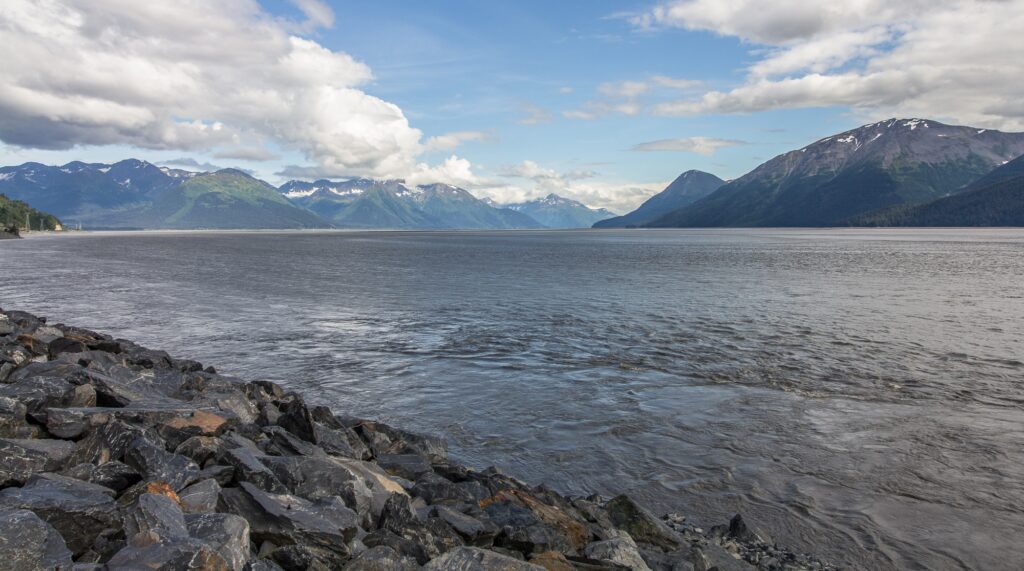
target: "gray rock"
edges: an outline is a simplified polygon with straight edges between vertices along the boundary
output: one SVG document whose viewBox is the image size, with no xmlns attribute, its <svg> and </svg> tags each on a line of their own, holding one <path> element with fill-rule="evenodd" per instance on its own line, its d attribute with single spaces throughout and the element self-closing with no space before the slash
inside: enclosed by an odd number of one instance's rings
<svg viewBox="0 0 1024 571">
<path fill-rule="evenodd" d="M 291 493 L 308 499 L 312 499 L 336 496 L 342 498 L 346 505 L 358 513 L 367 521 L 373 521 L 369 517 L 372 507 L 372 493 L 365 481 L 343 465 L 326 456 L 303 457 L 299 456 L 268 456 L 262 460 L 278 479 Z"/>
<path fill-rule="evenodd" d="M 343 557 L 349 556 L 347 542 L 354 538 L 359 528 L 359 518 L 353 511 L 343 506 L 339 500 L 321 500 L 314 502 L 289 494 L 270 494 L 247 482 L 241 482 L 238 488 L 222 489 L 218 511 L 240 515 L 250 523 L 252 538 L 258 542 L 269 541 L 280 546 L 295 543 L 306 544 L 332 551 Z"/>
<path fill-rule="evenodd" d="M 221 487 L 213 478 L 200 481 L 185 488 L 178 494 L 182 510 L 188 514 L 213 513 L 216 509 L 221 489 Z"/>
<path fill-rule="evenodd" d="M 109 488 L 115 491 L 120 492 L 137 483 L 141 480 L 141 475 L 133 468 L 119 461 L 113 461 L 98 465 L 84 463 L 73 466 L 65 470 L 62 474 L 74 478 Z"/>
<path fill-rule="evenodd" d="M 58 530 L 73 553 L 79 554 L 90 548 L 98 535 L 105 529 L 121 529 L 121 519 L 113 497 L 114 491 L 96 485 L 52 474 L 42 474 L 31 477 L 22 488 L 8 488 L 0 491 L 0 508 L 30 510 Z"/>
<path fill-rule="evenodd" d="M 584 550 L 584 555 L 593 559 L 616 563 L 629 568 L 633 571 L 651 571 L 640 553 L 636 544 L 628 534 L 623 533 L 620 537 L 591 543 Z"/>
<path fill-rule="evenodd" d="M 342 569 L 346 571 L 417 571 L 421 568 L 414 558 L 402 556 L 390 547 L 382 545 L 365 550 L 346 564 Z"/>
<path fill-rule="evenodd" d="M 337 569 L 341 569 L 348 558 L 336 551 L 310 545 L 294 544 L 280 547 L 275 549 L 268 554 L 268 558 L 273 561 L 286 571 L 327 571 Z"/>
<path fill-rule="evenodd" d="M 468 542 L 476 546 L 485 547 L 490 545 L 499 530 L 495 525 L 488 520 L 483 521 L 445 506 L 435 506 L 434 513 L 448 524 Z"/>
<path fill-rule="evenodd" d="M 376 458 L 378 465 L 390 474 L 414 481 L 423 475 L 432 471 L 431 465 L 421 456 L 417 454 L 382 454 Z"/>
<path fill-rule="evenodd" d="M 692 547 L 690 553 L 690 560 L 693 565 L 695 571 L 753 571 L 756 569 L 749 564 L 737 558 L 721 547 L 712 543 L 708 543 L 699 547 Z"/>
<path fill-rule="evenodd" d="M 0 486 L 23 485 L 29 477 L 37 473 L 60 470 L 67 459 L 73 451 L 75 447 L 73 443 L 63 441 L 42 439 L 0 439 Z"/>
<path fill-rule="evenodd" d="M 184 456 L 168 452 L 164 448 L 153 443 L 145 438 L 137 438 L 130 446 L 125 455 L 124 462 L 139 471 L 145 480 L 165 482 L 177 492 L 197 479 L 200 470 L 192 460 Z"/>
<path fill-rule="evenodd" d="M 431 561 L 424 566 L 424 571 L 546 571 L 543 567 L 508 557 L 491 551 L 470 547 L 461 547 L 452 550 Z"/>
<path fill-rule="evenodd" d="M 279 426 L 268 426 L 263 429 L 264 434 L 268 435 L 268 442 L 265 450 L 269 454 L 280 456 L 323 456 L 327 454 L 322 448 L 299 438 L 287 430 Z"/>
<path fill-rule="evenodd" d="M 102 464 L 114 460 L 121 461 L 129 448 L 137 438 L 147 435 L 145 429 L 117 420 L 111 420 L 93 430 L 84 438 L 77 443 L 75 451 L 69 460 L 71 464 L 87 463 Z"/>
<path fill-rule="evenodd" d="M 248 562 L 244 568 L 244 571 L 284 571 L 280 565 L 268 559 L 253 559 Z"/>
<path fill-rule="evenodd" d="M 223 557 L 229 567 L 235 571 L 242 571 L 250 558 L 250 526 L 246 520 L 236 515 L 219 513 L 185 515 L 186 525 L 191 536 L 207 544 Z"/>
<path fill-rule="evenodd" d="M 152 532 L 164 538 L 180 538 L 189 536 L 189 532 L 186 526 L 184 516 L 180 507 L 174 500 L 164 495 L 146 493 L 139 496 L 134 506 L 126 511 L 123 519 L 125 536 L 130 542 L 136 534 Z"/>
<path fill-rule="evenodd" d="M 255 485 L 261 489 L 273 493 L 288 493 L 288 487 L 284 485 L 270 468 L 264 464 L 263 460 L 271 458 L 247 448 L 237 448 L 225 451 L 220 460 L 234 468 L 236 482 L 247 482 Z"/>
<path fill-rule="evenodd" d="M 174 453 L 191 458 L 198 466 L 206 466 L 208 462 L 215 460 L 222 451 L 224 444 L 220 438 L 211 436 L 193 436 L 184 441 L 175 448 Z"/>
<path fill-rule="evenodd" d="M 162 537 L 154 533 L 141 533 L 136 536 L 122 549 L 115 554 L 106 565 L 109 570 L 146 570 L 167 571 L 190 570 L 217 571 L 228 571 L 232 569 L 219 553 L 201 541 L 188 537 Z"/>
<path fill-rule="evenodd" d="M 429 472 L 422 475 L 416 482 L 411 494 L 422 498 L 430 504 L 461 504 L 470 503 L 474 504 L 489 496 L 488 491 L 478 482 L 470 481 L 454 483 L 435 473 Z"/>
<path fill-rule="evenodd" d="M 0 397 L 0 437 L 26 438 L 32 436 L 35 431 L 28 424 L 26 420 L 27 409 L 25 405 L 13 398 L 5 397 Z"/>
<path fill-rule="evenodd" d="M 72 565 L 72 554 L 56 529 L 31 511 L 20 509 L 0 509 L 0 568 L 13 570 L 40 571 L 47 571 L 55 569 L 70 569 Z"/>
<path fill-rule="evenodd" d="M 662 521 L 640 506 L 627 496 L 621 495 L 608 502 L 605 508 L 612 523 L 617 528 L 627 532 L 635 541 L 650 544 L 671 551 L 679 548 L 682 543 L 681 537 Z"/>
</svg>

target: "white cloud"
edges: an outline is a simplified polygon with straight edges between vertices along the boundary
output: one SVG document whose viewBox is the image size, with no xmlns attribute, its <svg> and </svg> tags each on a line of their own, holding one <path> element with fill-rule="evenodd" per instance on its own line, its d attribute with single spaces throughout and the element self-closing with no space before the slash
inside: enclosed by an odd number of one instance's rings
<svg viewBox="0 0 1024 571">
<path fill-rule="evenodd" d="M 1024 0 L 910 0 L 898 2 L 872 0 L 826 3 L 780 0 L 767 9 L 756 0 L 686 0 L 663 4 L 631 19 L 639 27 L 676 27 L 734 36 L 754 45 L 751 53 L 758 59 L 749 66 L 746 82 L 728 91 L 709 91 L 701 96 L 663 103 L 655 107 L 655 113 L 670 115 L 753 112 L 784 108 L 847 106 L 867 117 L 896 116 L 923 116 L 992 128 L 1024 129 L 1024 106 L 1020 106 L 1020 78 L 1024 73 L 1024 45 L 1019 36 L 1024 27 Z"/>
<path fill-rule="evenodd" d="M 492 199 L 499 203 L 515 203 L 542 197 L 552 193 L 579 201 L 593 208 L 606 208 L 617 213 L 624 213 L 634 209 L 645 200 L 667 186 L 668 182 L 642 183 L 595 180 L 597 173 L 587 170 L 560 172 L 532 161 L 528 160 L 498 170 L 497 174 L 505 179 L 504 183 L 496 183 L 478 188 L 475 193 Z"/>
<path fill-rule="evenodd" d="M 657 85 L 674 89 L 687 90 L 697 88 L 703 86 L 703 81 L 669 77 L 667 76 L 657 75 L 651 77 L 651 81 Z"/>
<path fill-rule="evenodd" d="M 597 90 L 603 95 L 614 98 L 635 98 L 647 92 L 650 88 L 649 83 L 638 81 L 624 81 L 620 82 L 610 82 L 601 84 Z"/>
<path fill-rule="evenodd" d="M 400 107 L 361 91 L 372 78 L 371 69 L 351 57 L 294 34 L 297 29 L 330 25 L 335 17 L 329 7 L 317 0 L 295 0 L 306 22 L 290 22 L 268 15 L 255 0 L 193 0 L 181 2 L 138 2 L 134 0 L 6 0 L 0 4 L 0 50 L 9 56 L 0 59 L 0 140 L 14 147 L 65 149 L 80 145 L 126 145 L 145 148 L 237 153 L 242 141 L 272 141 L 283 150 L 300 152 L 318 171 L 382 177 L 404 176 L 419 168 L 417 157 L 426 150 L 420 130 L 411 127 Z"/>
<path fill-rule="evenodd" d="M 222 158 L 243 160 L 260 162 L 274 160 L 280 157 L 262 146 L 240 146 L 217 151 L 212 155 L 216 158 Z"/>
<path fill-rule="evenodd" d="M 440 164 L 432 166 L 425 163 L 418 164 L 414 172 L 405 178 L 407 183 L 415 185 L 433 183 L 444 183 L 468 189 L 473 189 L 493 184 L 473 173 L 471 162 L 465 159 L 452 155 Z"/>
<path fill-rule="evenodd" d="M 743 141 L 696 136 L 687 138 L 664 139 L 642 143 L 633 146 L 630 150 L 640 152 L 654 152 L 658 151 L 679 152 L 690 152 L 708 156 L 712 155 L 721 148 L 745 144 Z"/>
<path fill-rule="evenodd" d="M 526 125 L 532 125 L 550 122 L 552 120 L 551 113 L 544 108 L 531 104 L 523 104 L 522 107 L 526 115 L 517 121 L 519 124 Z"/>
<path fill-rule="evenodd" d="M 479 142 L 488 140 L 488 135 L 480 131 L 457 131 L 429 138 L 426 143 L 427 150 L 452 150 L 467 142 Z"/>
<path fill-rule="evenodd" d="M 632 80 L 601 83 L 596 90 L 603 98 L 584 102 L 581 108 L 562 111 L 563 116 L 570 119 L 591 120 L 614 114 L 620 114 L 630 116 L 639 115 L 644 109 L 644 96 L 651 94 L 658 88 L 667 88 L 675 90 L 688 90 L 703 84 L 698 81 L 655 75 L 644 81 Z"/>
</svg>

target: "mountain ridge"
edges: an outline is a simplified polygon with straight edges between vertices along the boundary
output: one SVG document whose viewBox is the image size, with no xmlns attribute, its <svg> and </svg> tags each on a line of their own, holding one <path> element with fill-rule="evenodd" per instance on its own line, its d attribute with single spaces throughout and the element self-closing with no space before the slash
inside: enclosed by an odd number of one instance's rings
<svg viewBox="0 0 1024 571">
<path fill-rule="evenodd" d="M 612 228 L 637 227 L 653 221 L 679 208 L 689 205 L 713 192 L 726 182 L 713 174 L 697 170 L 688 170 L 681 174 L 661 192 L 649 198 L 635 210 L 625 215 L 599 221 L 592 226 L 596 228 Z"/>
</svg>

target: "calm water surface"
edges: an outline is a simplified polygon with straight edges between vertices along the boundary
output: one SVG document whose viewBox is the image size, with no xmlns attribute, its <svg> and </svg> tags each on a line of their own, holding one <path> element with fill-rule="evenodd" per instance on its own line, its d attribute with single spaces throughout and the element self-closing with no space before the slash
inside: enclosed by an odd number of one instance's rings
<svg viewBox="0 0 1024 571">
<path fill-rule="evenodd" d="M 768 524 L 774 539 L 859 569 L 1021 569 L 1024 559 L 1024 232 L 1011 230 L 812 231 L 719 230 L 441 233 L 133 233 L 44 236 L 0 243 L 0 306 L 38 312 L 190 357 L 241 377 L 273 379 L 346 413 L 377 418 L 448 437 L 455 456 L 478 467 L 496 464 L 515 476 L 572 493 L 634 493 L 658 511 L 682 511 L 703 524 L 719 523 L 736 511 Z"/>
</svg>

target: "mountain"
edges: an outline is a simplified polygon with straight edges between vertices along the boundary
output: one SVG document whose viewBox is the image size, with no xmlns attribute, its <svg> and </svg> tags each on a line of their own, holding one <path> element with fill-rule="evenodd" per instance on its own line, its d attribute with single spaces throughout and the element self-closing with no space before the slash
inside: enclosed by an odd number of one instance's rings
<svg viewBox="0 0 1024 571">
<path fill-rule="evenodd" d="M 331 226 L 326 221 L 292 204 L 278 193 L 275 188 L 240 171 L 228 169 L 212 173 L 199 173 L 158 167 L 148 162 L 130 159 L 111 164 L 71 162 L 60 167 L 32 163 L 0 168 L 0 192 L 58 216 L 69 223 L 80 223 L 87 228 L 320 228 Z"/>
<path fill-rule="evenodd" d="M 527 215 L 546 227 L 551 228 L 589 228 L 599 221 L 616 216 L 615 214 L 605 209 L 592 209 L 580 202 L 562 197 L 552 193 L 543 198 L 525 202 L 505 205 L 507 208 Z"/>
<path fill-rule="evenodd" d="M 17 229 L 26 227 L 30 230 L 56 230 L 61 228 L 60 220 L 49 214 L 38 211 L 24 202 L 11 199 L 0 193 L 0 234 L 12 234 L 17 237 Z M 14 231 L 4 231 L 10 228 Z"/>
<path fill-rule="evenodd" d="M 602 220 L 593 225 L 594 228 L 612 228 L 637 227 L 651 222 L 675 210 L 688 205 L 712 193 L 726 182 L 712 174 L 696 170 L 690 170 L 683 173 L 661 192 L 651 197 L 635 210 L 625 215 Z"/>
<path fill-rule="evenodd" d="M 965 191 L 919 205 L 901 205 L 856 217 L 849 221 L 852 226 L 958 227 L 999 226 L 1024 226 L 1024 156 L 998 168 Z"/>
<path fill-rule="evenodd" d="M 399 180 L 354 179 L 340 182 L 320 180 L 314 182 L 290 181 L 279 188 L 280 192 L 295 203 L 330 221 L 337 227 L 350 228 L 429 229 L 488 229 L 539 228 L 540 224 L 528 216 L 502 208 L 496 208 L 477 198 L 464 189 L 444 184 L 408 186 Z"/>
<path fill-rule="evenodd" d="M 946 125 L 935 121 L 916 119 L 889 119 L 822 139 L 804 148 L 777 156 L 740 178 L 727 183 L 706 197 L 670 213 L 647 225 L 656 227 L 833 226 L 864 213 L 900 204 L 921 204 L 961 190 L 999 165 L 1024 153 L 1024 134 Z"/>
</svg>

